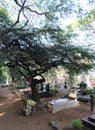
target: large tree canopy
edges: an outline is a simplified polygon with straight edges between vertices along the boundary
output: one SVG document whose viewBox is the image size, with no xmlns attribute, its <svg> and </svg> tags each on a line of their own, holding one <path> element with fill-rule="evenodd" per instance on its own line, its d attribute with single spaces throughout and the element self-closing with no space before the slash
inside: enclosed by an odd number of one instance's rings
<svg viewBox="0 0 95 130">
<path fill-rule="evenodd" d="M 23 27 L 21 23 L 20 22 L 19 26 L 16 26 L 20 19 L 20 14 L 23 10 L 23 15 L 24 15 L 26 19 L 29 20 L 24 13 L 24 11 L 28 9 L 31 13 L 31 8 L 30 10 L 29 6 L 25 6 L 26 0 L 20 3 L 16 0 L 14 0 L 19 7 L 20 5 L 20 9 L 18 15 L 17 21 L 14 23 L 10 20 L 7 14 L 6 10 L 4 11 L 3 7 L 1 11 L 0 19 L 2 24 L 0 24 L 1 31 L 0 32 L 0 50 L 2 62 L 5 66 L 6 65 L 13 70 L 14 69 L 16 70 L 28 80 L 32 89 L 34 100 L 38 101 L 39 97 L 38 97 L 36 88 L 36 84 L 44 82 L 45 80 L 42 75 L 43 74 L 49 70 L 58 66 L 64 66 L 64 68 L 68 70 L 68 72 L 72 73 L 72 74 L 81 72 L 81 71 L 90 69 L 93 65 L 93 61 L 95 57 L 93 52 L 86 48 L 83 48 L 79 46 L 74 46 L 72 43 L 72 39 L 70 38 L 74 35 L 72 31 L 73 30 L 69 30 L 65 29 L 64 30 L 57 25 L 55 26 L 48 24 L 48 22 L 41 27 L 36 28 L 27 23 L 29 22 L 27 21 L 24 25 Z M 42 79 L 39 80 L 35 79 L 36 76 L 40 75 Z M 39 15 L 44 15 L 42 14 L 44 13 L 40 14 L 34 11 L 34 13 L 38 14 Z M 61 5 L 58 6 L 61 7 Z M 47 14 L 48 13 L 44 14 L 47 15 Z"/>
<path fill-rule="evenodd" d="M 6 39 L 1 39 L 1 49 L 5 56 L 9 67 L 18 67 L 17 69 L 21 71 L 22 69 L 27 72 L 32 73 L 30 74 L 34 77 L 37 75 L 39 75 L 47 71 L 53 67 L 57 67 L 58 65 L 62 65 L 67 69 L 73 68 L 74 69 L 78 72 L 82 71 L 82 69 L 90 68 L 92 64 L 91 59 L 93 59 L 94 58 L 91 52 L 86 50 L 81 47 L 77 47 L 70 44 L 70 38 L 71 34 L 67 34 L 61 29 L 59 28 L 45 27 L 42 29 L 34 29 L 30 32 L 31 31 L 21 30 L 15 30 L 13 34 L 12 32 L 8 35 L 7 35 Z M 69 71 L 73 71 L 72 69 Z"/>
</svg>

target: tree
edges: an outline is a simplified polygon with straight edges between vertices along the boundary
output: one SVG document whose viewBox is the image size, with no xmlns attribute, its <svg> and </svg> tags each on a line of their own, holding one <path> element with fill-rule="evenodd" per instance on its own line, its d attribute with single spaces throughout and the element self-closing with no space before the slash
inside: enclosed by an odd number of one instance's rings
<svg viewBox="0 0 95 130">
<path fill-rule="evenodd" d="M 90 12 L 85 15 L 87 16 L 84 16 L 72 22 L 72 24 L 68 27 L 70 27 L 77 32 L 78 32 L 79 37 L 76 39 L 81 45 L 82 43 L 82 46 L 86 46 L 87 47 L 88 46 L 93 52 L 95 49 L 94 50 L 95 46 L 95 43 L 94 45 L 95 41 L 95 9 L 90 10 L 92 11 L 88 11 Z"/>
<path fill-rule="evenodd" d="M 5 59 L 7 59 L 7 61 L 5 64 L 9 67 L 13 69 L 15 69 L 29 81 L 32 89 L 34 99 L 37 101 L 39 99 L 37 95 L 36 86 L 39 83 L 41 83 L 45 81 L 45 80 L 42 76 L 42 74 L 53 68 L 55 68 L 59 65 L 63 65 L 65 68 L 71 72 L 77 72 L 77 73 L 83 70 L 90 69 L 92 66 L 92 61 L 94 57 L 95 56 L 91 54 L 91 52 L 81 48 L 70 45 L 70 43 L 68 39 L 70 39 L 70 35 L 69 34 L 65 34 L 64 36 L 64 31 L 59 28 L 54 28 L 50 27 L 46 28 L 46 27 L 42 29 L 33 29 L 33 31 L 31 32 L 23 30 L 18 30 L 18 29 L 13 32 L 9 33 L 12 34 L 7 37 L 12 37 L 12 38 L 6 41 L 7 40 L 2 39 L 0 48 L 1 52 L 5 55 Z M 37 77 L 39 75 L 43 78 L 40 80 L 35 79 L 36 75 Z M 14 36 L 14 37 L 11 36 L 15 35 Z"/>
<path fill-rule="evenodd" d="M 75 46 L 71 44 L 71 38 L 73 34 L 72 32 L 64 30 L 57 26 L 51 26 L 47 24 L 44 26 L 40 28 L 35 28 L 28 25 L 27 24 L 27 28 L 22 28 L 22 25 L 17 26 L 13 26 L 17 24 L 18 23 L 12 24 L 11 20 L 7 21 L 6 19 L 3 19 L 7 22 L 2 22 L 0 34 L 0 50 L 2 54 L 3 57 L 2 62 L 11 69 L 15 69 L 17 71 L 23 76 L 24 76 L 29 83 L 32 90 L 33 97 L 35 101 L 40 102 L 39 96 L 36 87 L 37 84 L 42 83 L 45 81 L 43 74 L 49 70 L 53 68 L 57 68 L 57 66 L 65 66 L 63 67 L 69 71 L 67 72 L 74 73 L 78 73 L 84 70 L 90 69 L 92 67 L 94 58 L 95 58 L 94 54 L 93 52 L 93 55 L 91 51 L 81 47 Z M 40 76 L 41 78 L 42 79 L 37 79 L 36 76 Z M 7 18 L 7 14 L 6 17 L 4 18 Z M 1 17 L 3 20 L 2 16 Z M 11 28 L 8 27 L 10 26 Z"/>
</svg>

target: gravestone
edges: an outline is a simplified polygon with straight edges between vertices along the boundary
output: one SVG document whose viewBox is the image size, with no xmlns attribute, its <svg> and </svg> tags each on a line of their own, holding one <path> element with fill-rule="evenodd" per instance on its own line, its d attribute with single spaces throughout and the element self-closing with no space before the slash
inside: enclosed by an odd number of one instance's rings
<svg viewBox="0 0 95 130">
<path fill-rule="evenodd" d="M 87 86 L 87 84 L 82 81 L 80 84 L 80 91 L 83 92 L 84 92 Z"/>
<path fill-rule="evenodd" d="M 71 90 L 67 90 L 69 91 L 68 98 L 75 99 L 77 98 L 77 90 L 73 89 L 69 89 Z"/>
<path fill-rule="evenodd" d="M 95 93 L 95 87 L 93 87 L 93 93 Z"/>
</svg>

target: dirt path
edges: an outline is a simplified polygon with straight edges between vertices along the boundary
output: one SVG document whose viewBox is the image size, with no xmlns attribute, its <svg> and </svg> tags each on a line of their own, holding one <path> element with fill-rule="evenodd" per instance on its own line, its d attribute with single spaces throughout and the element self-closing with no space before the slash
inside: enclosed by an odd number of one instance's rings
<svg viewBox="0 0 95 130">
<path fill-rule="evenodd" d="M 49 123 L 51 120 L 58 121 L 64 128 L 64 130 L 73 130 L 72 127 L 72 120 L 76 118 L 80 118 L 88 116 L 91 114 L 90 111 L 90 105 L 88 104 L 82 103 L 81 102 L 79 107 L 77 107 L 69 109 L 63 110 L 53 114 L 52 113 L 48 111 L 44 111 L 40 110 L 32 114 L 31 116 L 27 117 L 19 114 L 18 111 L 20 108 L 24 107 L 24 104 L 20 98 L 13 94 L 11 92 L 8 88 L 0 88 L 0 130 L 53 130 Z M 50 97 L 52 98 L 48 98 L 47 100 L 50 100 L 55 97 Z M 95 113 L 95 109 L 94 107 L 94 112 L 92 113 Z M 59 97 L 58 94 L 57 96 Z"/>
</svg>

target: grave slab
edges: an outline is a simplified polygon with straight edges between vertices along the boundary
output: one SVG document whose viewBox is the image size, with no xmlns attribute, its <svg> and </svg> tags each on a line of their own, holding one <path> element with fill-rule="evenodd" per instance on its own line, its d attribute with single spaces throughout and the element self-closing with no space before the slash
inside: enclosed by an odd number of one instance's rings
<svg viewBox="0 0 95 130">
<path fill-rule="evenodd" d="M 66 109 L 71 108 L 78 106 L 79 106 L 79 101 L 75 100 L 72 100 L 68 98 L 63 98 L 65 99 L 60 99 L 51 101 L 48 103 L 48 107 L 52 113 L 58 112 L 58 111 Z"/>
<path fill-rule="evenodd" d="M 90 121 L 93 121 L 91 122 L 95 123 L 95 115 L 92 115 L 88 117 Z"/>
<path fill-rule="evenodd" d="M 90 100 L 90 95 L 85 95 L 87 96 L 80 96 L 78 99 L 78 101 L 85 102 L 89 102 Z"/>
<path fill-rule="evenodd" d="M 84 125 L 89 128 L 91 129 L 89 130 L 95 130 L 95 114 L 93 115 L 88 116 L 90 117 L 82 118 L 82 121 L 83 125 Z"/>
</svg>

